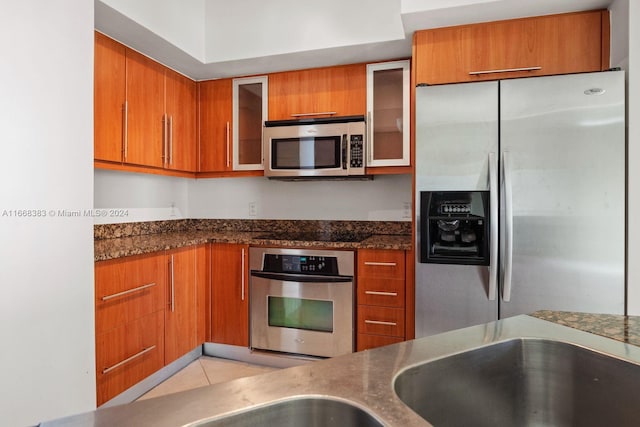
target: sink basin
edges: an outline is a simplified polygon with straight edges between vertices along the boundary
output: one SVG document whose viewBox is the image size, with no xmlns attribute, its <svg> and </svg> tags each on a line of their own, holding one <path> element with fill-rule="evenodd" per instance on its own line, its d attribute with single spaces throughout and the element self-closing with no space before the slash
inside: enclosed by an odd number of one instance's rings
<svg viewBox="0 0 640 427">
<path fill-rule="evenodd" d="M 640 426 L 640 366 L 623 360 L 567 343 L 545 339 L 513 339 L 441 358 L 408 368 L 397 375 L 394 381 L 395 392 L 402 401 L 423 418 L 438 427 L 455 426 L 618 426 Z"/>
<path fill-rule="evenodd" d="M 359 408 L 343 401 L 315 397 L 313 398 L 298 398 L 280 402 L 235 414 L 200 423 L 193 425 L 199 427 L 232 427 L 275 426 L 282 427 L 307 426 L 322 427 L 327 426 L 382 427 L 383 425 L 370 414 Z"/>
</svg>

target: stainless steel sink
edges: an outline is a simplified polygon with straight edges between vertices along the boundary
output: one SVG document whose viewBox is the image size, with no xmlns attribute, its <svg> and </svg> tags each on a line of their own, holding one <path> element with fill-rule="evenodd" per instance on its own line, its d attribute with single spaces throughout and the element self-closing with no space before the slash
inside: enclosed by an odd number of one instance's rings
<svg viewBox="0 0 640 427">
<path fill-rule="evenodd" d="M 399 373 L 394 380 L 394 389 L 400 399 L 428 422 L 438 427 L 455 426 L 606 426 L 640 426 L 640 366 L 632 363 L 578 346 L 548 339 L 512 339 L 437 359 L 411 367 Z"/>
<path fill-rule="evenodd" d="M 371 415 L 362 409 L 343 401 L 317 397 L 299 398 L 283 401 L 209 421 L 193 425 L 199 427 L 238 427 L 269 426 L 288 427 L 306 426 L 323 427 L 327 426 L 346 427 L 382 427 L 383 425 Z"/>
</svg>

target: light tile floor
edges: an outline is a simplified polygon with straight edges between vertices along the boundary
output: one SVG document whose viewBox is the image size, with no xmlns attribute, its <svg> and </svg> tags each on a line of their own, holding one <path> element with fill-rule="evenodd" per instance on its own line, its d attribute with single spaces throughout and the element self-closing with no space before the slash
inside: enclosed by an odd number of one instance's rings
<svg viewBox="0 0 640 427">
<path fill-rule="evenodd" d="M 277 368 L 255 365 L 243 362 L 211 357 L 202 356 L 142 396 L 137 400 L 141 400 L 177 392 L 244 377 L 256 375 L 277 370 Z"/>
</svg>

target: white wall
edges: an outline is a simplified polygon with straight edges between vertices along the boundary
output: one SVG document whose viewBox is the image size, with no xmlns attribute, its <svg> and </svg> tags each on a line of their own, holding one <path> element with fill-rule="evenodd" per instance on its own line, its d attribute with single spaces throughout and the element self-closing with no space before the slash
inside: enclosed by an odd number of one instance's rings
<svg viewBox="0 0 640 427">
<path fill-rule="evenodd" d="M 95 207 L 103 209 L 117 208 L 129 210 L 129 217 L 96 217 L 96 223 L 110 223 L 185 218 L 257 219 L 309 219 L 410 221 L 411 179 L 409 175 L 379 176 L 372 181 L 342 181 L 294 182 L 272 181 L 262 177 L 236 178 L 189 179 L 98 170 L 95 173 Z M 249 203 L 255 203 L 256 211 L 255 216 L 250 214 Z M 176 208 L 170 208 L 173 201 Z"/>
<path fill-rule="evenodd" d="M 0 50 L 2 57 L 0 72 L 0 125 L 3 163 L 0 172 L 0 282 L 2 289 L 0 304 L 0 426 L 34 425 L 39 422 L 95 408 L 95 386 L 93 288 L 93 221 L 91 217 L 63 217 L 57 211 L 92 208 L 93 177 L 92 172 L 93 142 L 93 3 L 82 0 L 61 0 L 54 2 L 23 0 L 3 3 L 0 18 Z M 27 210 L 38 216 L 25 216 Z"/>
<path fill-rule="evenodd" d="M 628 49 L 629 53 L 627 74 L 628 78 L 628 103 L 627 110 L 629 119 L 628 124 L 628 257 L 628 315 L 640 315 L 640 258 L 640 224 L 637 220 L 640 216 L 640 29 L 637 24 L 640 20 L 640 3 L 634 0 L 617 0 L 616 4 L 622 1 L 628 3 L 628 18 L 629 42 Z"/>
<path fill-rule="evenodd" d="M 94 207 L 102 212 L 106 211 L 105 216 L 95 216 L 95 224 L 162 220 L 187 218 L 188 209 L 188 183 L 189 179 L 155 175 L 96 169 L 94 175 Z"/>
</svg>

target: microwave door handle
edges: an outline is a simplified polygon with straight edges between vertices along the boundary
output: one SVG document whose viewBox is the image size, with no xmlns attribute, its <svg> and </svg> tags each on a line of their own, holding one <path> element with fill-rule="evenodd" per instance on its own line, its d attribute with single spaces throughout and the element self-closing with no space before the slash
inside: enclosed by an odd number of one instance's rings
<svg viewBox="0 0 640 427">
<path fill-rule="evenodd" d="M 348 143 L 348 136 L 347 134 L 343 134 L 342 139 L 342 169 L 346 170 L 349 163 L 350 159 L 347 158 L 348 151 L 347 147 Z"/>
</svg>

